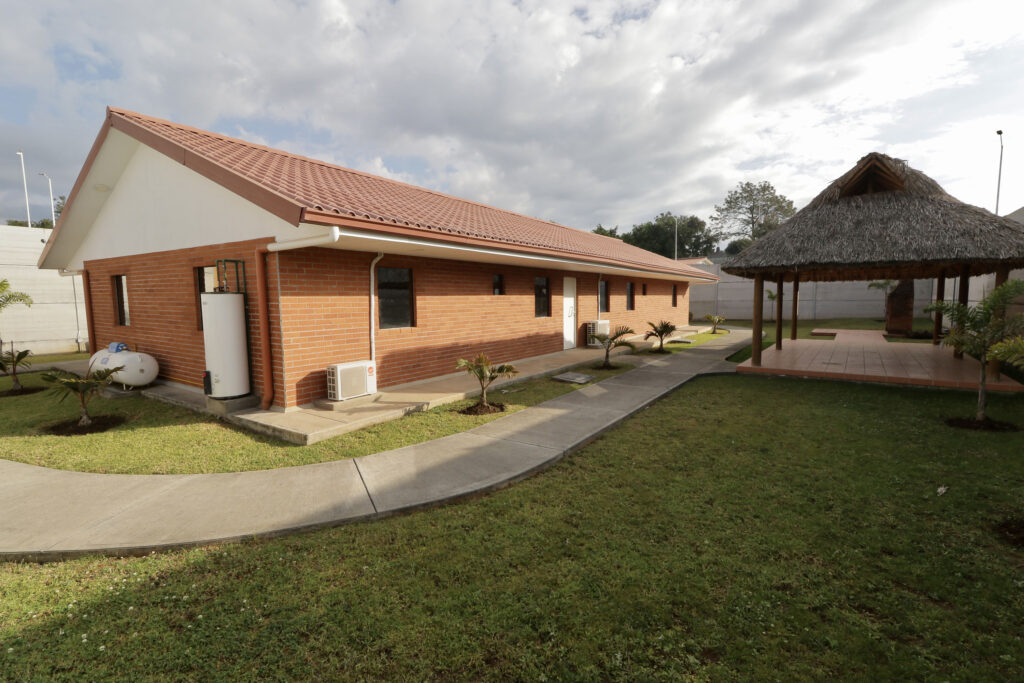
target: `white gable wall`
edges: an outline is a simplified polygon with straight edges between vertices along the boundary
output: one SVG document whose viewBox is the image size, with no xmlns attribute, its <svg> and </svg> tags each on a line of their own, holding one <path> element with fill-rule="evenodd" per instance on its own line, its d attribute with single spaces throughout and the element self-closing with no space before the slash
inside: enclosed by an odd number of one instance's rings
<svg viewBox="0 0 1024 683">
<path fill-rule="evenodd" d="M 294 226 L 162 154 L 144 145 L 139 144 L 78 249 L 68 264 L 68 269 L 81 270 L 85 261 L 262 238 L 292 239 L 322 234 L 322 230 Z"/>
</svg>

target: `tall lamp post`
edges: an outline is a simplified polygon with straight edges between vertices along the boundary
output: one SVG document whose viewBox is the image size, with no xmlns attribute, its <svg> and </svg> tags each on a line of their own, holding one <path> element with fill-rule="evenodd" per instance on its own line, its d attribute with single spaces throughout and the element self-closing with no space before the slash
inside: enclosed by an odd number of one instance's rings
<svg viewBox="0 0 1024 683">
<path fill-rule="evenodd" d="M 1001 171 L 1003 159 L 1003 147 L 1002 130 L 996 130 L 998 137 L 999 135 L 1000 151 L 999 169 L 997 183 L 997 193 L 995 209 L 995 213 L 998 217 L 1001 183 Z"/>
<path fill-rule="evenodd" d="M 48 180 L 51 209 L 52 226 L 55 227 L 56 225 L 55 207 L 53 194 L 52 187 L 52 179 L 44 172 L 40 172 L 37 174 L 44 177 Z"/>
<path fill-rule="evenodd" d="M 27 180 L 25 170 L 24 157 L 23 153 L 20 149 L 17 153 L 21 161 L 21 167 L 23 178 L 24 193 L 26 205 L 27 227 L 32 227 L 30 216 L 29 199 L 27 188 Z"/>
</svg>

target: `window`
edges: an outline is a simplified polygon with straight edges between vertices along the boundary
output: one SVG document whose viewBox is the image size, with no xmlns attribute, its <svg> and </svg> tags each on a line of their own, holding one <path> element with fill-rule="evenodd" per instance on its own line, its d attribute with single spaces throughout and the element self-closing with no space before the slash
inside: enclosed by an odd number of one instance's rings
<svg viewBox="0 0 1024 683">
<path fill-rule="evenodd" d="M 378 286 L 380 329 L 386 329 L 408 327 L 412 327 L 414 323 L 413 312 L 413 294 L 411 269 L 403 268 L 391 268 L 379 267 L 378 272 Z"/>
<path fill-rule="evenodd" d="M 599 313 L 606 313 L 610 311 L 609 299 L 608 282 L 603 280 L 599 282 Z"/>
<path fill-rule="evenodd" d="M 535 317 L 549 317 L 551 308 L 550 303 L 550 295 L 549 278 L 545 277 L 535 277 L 534 285 L 535 291 Z"/>
<path fill-rule="evenodd" d="M 115 306 L 118 326 L 130 326 L 130 314 L 127 288 L 126 275 L 116 275 L 112 277 L 112 287 L 114 292 Z"/>
<path fill-rule="evenodd" d="M 643 283 L 641 287 L 641 292 L 642 296 L 646 296 L 647 294 L 647 287 L 646 283 Z"/>
<path fill-rule="evenodd" d="M 672 287 L 672 307 L 677 307 L 678 303 L 677 298 L 677 285 L 673 284 Z"/>
<path fill-rule="evenodd" d="M 631 282 L 626 283 L 626 310 L 635 310 L 635 285 Z"/>
<path fill-rule="evenodd" d="M 197 330 L 203 330 L 203 324 L 200 294 L 206 292 L 211 292 L 216 291 L 217 285 L 217 274 L 215 266 L 194 267 L 195 294 L 195 298 L 197 325 Z"/>
<path fill-rule="evenodd" d="M 493 295 L 504 295 L 505 293 L 504 279 L 502 274 L 494 274 L 492 280 L 492 287 Z"/>
</svg>

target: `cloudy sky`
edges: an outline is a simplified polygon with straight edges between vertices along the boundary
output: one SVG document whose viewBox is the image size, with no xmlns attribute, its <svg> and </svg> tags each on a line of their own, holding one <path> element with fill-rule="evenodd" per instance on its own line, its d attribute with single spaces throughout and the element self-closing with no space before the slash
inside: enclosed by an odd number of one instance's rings
<svg viewBox="0 0 1024 683">
<path fill-rule="evenodd" d="M 25 217 L 21 170 L 16 151 L 24 149 L 33 219 L 49 214 L 45 171 L 52 176 L 56 195 L 69 192 L 109 104 L 242 138 L 586 229 L 598 224 L 628 226 L 667 210 L 706 217 L 739 181 L 768 180 L 800 207 L 865 154 L 876 150 L 906 159 L 964 201 L 994 210 L 1001 127 L 1006 145 L 1000 214 L 1024 206 L 1024 6 L 1019 1 L 863 0 L 680 1 L 676 2 L 420 0 L 304 0 L 67 2 L 0 0 L 0 219 Z"/>
</svg>

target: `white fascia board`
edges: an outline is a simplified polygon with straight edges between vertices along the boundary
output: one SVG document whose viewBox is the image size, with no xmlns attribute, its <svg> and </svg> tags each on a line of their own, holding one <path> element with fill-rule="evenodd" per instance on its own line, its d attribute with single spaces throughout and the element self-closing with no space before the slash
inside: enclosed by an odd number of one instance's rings
<svg viewBox="0 0 1024 683">
<path fill-rule="evenodd" d="M 665 273 L 608 264 L 600 264 L 576 259 L 518 252 L 493 248 L 422 239 L 342 227 L 340 231 L 340 240 L 325 247 L 337 249 L 368 252 L 377 252 L 482 263 L 490 263 L 528 267 L 550 267 L 562 270 L 635 276 L 655 279 L 692 282 L 698 284 L 714 282 L 711 278 L 706 279 L 680 274 Z M 302 226 L 317 227 L 323 232 L 324 227 L 301 224 Z"/>
</svg>

